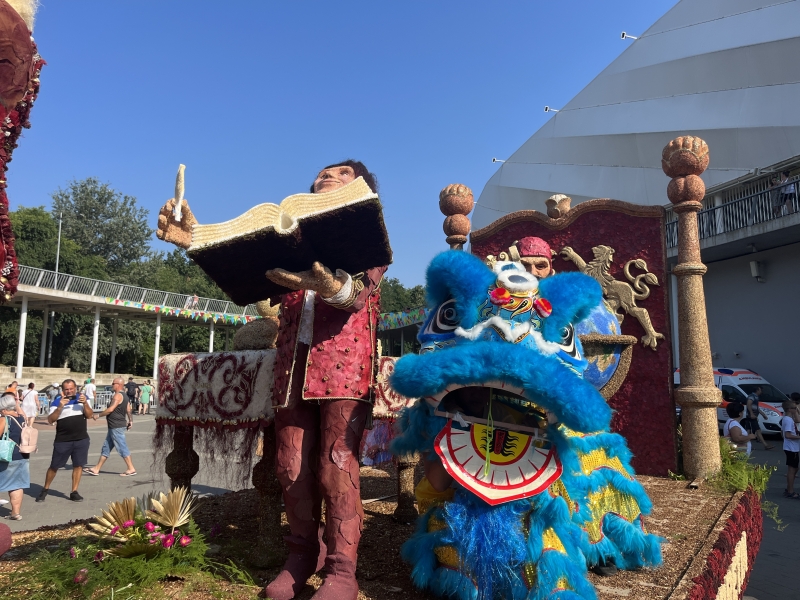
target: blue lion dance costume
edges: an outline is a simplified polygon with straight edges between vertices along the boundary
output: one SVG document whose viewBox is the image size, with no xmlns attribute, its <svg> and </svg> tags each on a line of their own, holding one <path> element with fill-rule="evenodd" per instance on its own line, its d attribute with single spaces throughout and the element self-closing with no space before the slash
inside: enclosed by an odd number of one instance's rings
<svg viewBox="0 0 800 600">
<path fill-rule="evenodd" d="M 602 291 L 595 279 L 580 273 L 560 273 L 539 281 L 516 262 L 495 262 L 491 268 L 472 255 L 457 250 L 439 254 L 428 267 L 426 292 L 431 311 L 420 332 L 421 353 L 399 359 L 389 383 L 397 392 L 420 400 L 400 417 L 401 435 L 394 440 L 392 450 L 400 456 L 420 452 L 427 464 L 446 470 L 447 485 L 434 486 L 429 475 L 415 489 L 421 514 L 416 532 L 402 547 L 402 557 L 411 564 L 414 584 L 438 595 L 463 600 L 596 599 L 595 590 L 586 577 L 588 567 L 611 563 L 625 570 L 661 564 L 660 538 L 646 532 L 641 519 L 651 511 L 651 501 L 633 475 L 630 452 L 622 436 L 609 432 L 611 410 L 599 392 L 582 377 L 587 364 L 574 326 L 602 303 Z"/>
</svg>

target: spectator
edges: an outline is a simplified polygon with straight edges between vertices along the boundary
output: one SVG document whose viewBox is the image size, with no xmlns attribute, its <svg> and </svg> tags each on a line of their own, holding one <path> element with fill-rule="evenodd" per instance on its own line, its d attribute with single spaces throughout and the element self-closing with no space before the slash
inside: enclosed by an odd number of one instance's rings
<svg viewBox="0 0 800 600">
<path fill-rule="evenodd" d="M 133 377 L 129 377 L 128 383 L 124 386 L 126 390 L 126 394 L 128 399 L 129 404 L 132 406 L 134 411 L 138 409 L 138 401 L 139 395 L 141 391 L 138 385 L 134 382 Z"/>
<path fill-rule="evenodd" d="M 38 396 L 38 392 L 35 388 L 35 384 L 32 382 L 28 384 L 28 388 L 23 392 L 21 404 L 22 406 L 22 410 L 25 415 L 28 426 L 33 426 L 36 417 L 39 413 L 41 408 L 40 402 Z"/>
<path fill-rule="evenodd" d="M 149 414 L 149 406 L 153 392 L 153 388 L 150 382 L 150 380 L 146 380 L 144 385 L 140 386 L 140 397 L 139 414 Z"/>
<path fill-rule="evenodd" d="M 0 398 L 0 414 L 6 418 L 0 419 L 0 435 L 5 435 L 5 428 L 8 427 L 8 436 L 16 445 L 14 449 L 11 462 L 0 462 L 0 492 L 8 492 L 11 505 L 11 512 L 6 518 L 13 520 L 21 520 L 20 510 L 23 497 L 23 490 L 30 487 L 29 455 L 21 453 L 19 449 L 21 442 L 21 430 L 25 423 L 25 416 L 17 411 L 17 400 L 15 395 L 11 393 L 4 393 Z"/>
<path fill-rule="evenodd" d="M 747 404 L 745 418 L 741 420 L 741 425 L 750 433 L 755 434 L 760 443 L 764 446 L 765 450 L 770 450 L 775 447 L 767 444 L 764 439 L 758 421 L 759 414 L 766 420 L 767 416 L 759 407 L 759 398 L 762 393 L 762 388 L 758 385 L 751 394 L 747 396 L 746 400 Z"/>
<path fill-rule="evenodd" d="M 800 495 L 794 491 L 794 483 L 800 461 L 800 435 L 798 435 L 795 420 L 795 416 L 796 408 L 795 403 L 790 400 L 785 400 L 782 405 L 785 415 L 781 420 L 781 428 L 784 438 L 783 447 L 786 455 L 787 473 L 787 487 L 783 495 L 788 498 L 800 500 Z"/>
<path fill-rule="evenodd" d="M 93 418 L 93 412 L 84 395 L 77 392 L 77 386 L 74 380 L 66 379 L 62 384 L 63 394 L 55 399 L 49 410 L 48 423 L 56 423 L 56 432 L 51 463 L 47 471 L 44 487 L 35 502 L 45 502 L 51 484 L 59 469 L 65 466 L 71 457 L 72 463 L 72 490 L 69 499 L 78 503 L 84 499 L 78 492 L 83 467 L 87 465 L 90 442 L 87 426 L 87 420 Z"/>
<path fill-rule="evenodd" d="M 101 451 L 101 455 L 96 466 L 92 469 L 87 467 L 83 469 L 83 473 L 94 476 L 99 475 L 101 469 L 115 447 L 125 463 L 127 468 L 120 476 L 127 477 L 137 474 L 130 457 L 130 452 L 127 446 L 125 437 L 126 431 L 132 427 L 132 413 L 127 394 L 123 393 L 124 383 L 122 378 L 116 377 L 112 383 L 113 393 L 112 400 L 108 407 L 98 415 L 107 417 L 108 432 Z"/>
<path fill-rule="evenodd" d="M 790 172 L 788 170 L 782 172 L 780 182 L 782 184 L 780 198 L 781 205 L 786 207 L 787 214 L 795 213 L 793 202 L 796 196 L 796 190 L 795 183 L 789 181 Z"/>
<path fill-rule="evenodd" d="M 744 413 L 744 406 L 740 403 L 729 403 L 725 409 L 729 417 L 723 428 L 723 436 L 730 439 L 736 445 L 738 450 L 746 452 L 747 456 L 750 456 L 751 450 L 751 440 L 756 439 L 755 435 L 747 432 L 741 423 Z"/>
<path fill-rule="evenodd" d="M 90 406 L 95 410 L 97 409 L 95 402 L 96 395 L 96 391 L 95 378 L 90 378 L 92 379 L 88 379 L 84 387 L 83 391 Z"/>
<path fill-rule="evenodd" d="M 770 203 L 772 207 L 773 217 L 777 217 L 780 216 L 782 208 L 782 193 L 780 185 L 780 177 L 774 175 L 770 180 L 768 191 Z"/>
</svg>

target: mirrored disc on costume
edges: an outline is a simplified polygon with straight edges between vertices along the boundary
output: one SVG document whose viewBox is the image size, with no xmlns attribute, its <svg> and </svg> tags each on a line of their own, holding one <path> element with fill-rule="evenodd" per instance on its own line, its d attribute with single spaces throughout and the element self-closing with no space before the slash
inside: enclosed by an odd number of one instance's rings
<svg viewBox="0 0 800 600">
<path fill-rule="evenodd" d="M 448 473 L 463 486 L 477 495 L 490 505 L 495 505 L 532 496 L 544 490 L 561 475 L 563 469 L 554 447 L 550 442 L 522 433 L 472 423 L 467 431 L 454 427 L 450 420 L 435 439 L 435 449 Z M 487 436 L 489 448 L 489 470 L 485 475 Z"/>
</svg>

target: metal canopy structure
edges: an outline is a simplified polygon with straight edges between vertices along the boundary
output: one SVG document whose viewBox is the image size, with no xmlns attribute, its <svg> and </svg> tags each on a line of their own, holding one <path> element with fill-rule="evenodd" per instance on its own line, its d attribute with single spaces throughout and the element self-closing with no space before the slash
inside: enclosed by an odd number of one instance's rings
<svg viewBox="0 0 800 600">
<path fill-rule="evenodd" d="M 95 377 L 100 318 L 105 317 L 114 319 L 112 329 L 111 370 L 113 374 L 116 350 L 116 318 L 154 322 L 156 331 L 153 379 L 157 379 L 161 327 L 162 323 L 203 326 L 209 328 L 209 351 L 213 351 L 215 321 L 221 319 L 224 323 L 232 317 L 240 319 L 259 315 L 254 305 L 242 307 L 228 301 L 178 294 L 81 277 L 21 265 L 18 292 L 7 305 L 20 309 L 20 332 L 17 358 L 16 375 L 18 379 L 22 377 L 26 323 L 28 310 L 38 310 L 94 316 L 94 325 L 90 372 L 91 376 Z M 204 322 L 176 314 L 163 308 L 182 310 L 208 317 L 210 321 Z M 39 366 L 44 366 L 47 327 L 43 327 Z M 172 350 L 175 351 L 175 331 L 173 327 Z"/>
<path fill-rule="evenodd" d="M 682 0 L 663 16 L 507 159 L 485 186 L 473 214 L 474 228 L 483 227 L 507 213 L 525 209 L 544 210 L 544 200 L 556 193 L 567 194 L 575 203 L 602 196 L 646 205 L 667 204 L 660 162 L 661 148 L 673 138 L 689 133 L 702 137 L 712 149 L 711 163 L 703 178 L 708 189 L 800 154 L 800 113 L 795 109 L 800 89 L 800 2 L 769 0 Z"/>
</svg>

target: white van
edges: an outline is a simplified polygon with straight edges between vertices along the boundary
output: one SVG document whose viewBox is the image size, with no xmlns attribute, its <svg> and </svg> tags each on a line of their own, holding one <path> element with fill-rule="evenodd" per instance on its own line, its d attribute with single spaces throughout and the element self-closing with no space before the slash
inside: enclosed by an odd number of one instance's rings
<svg viewBox="0 0 800 600">
<path fill-rule="evenodd" d="M 720 429 L 728 419 L 725 409 L 730 401 L 735 401 L 746 405 L 746 397 L 758 387 L 762 388 L 759 407 L 768 416 L 765 420 L 760 414 L 758 420 L 762 433 L 780 434 L 781 430 L 780 421 L 784 414 L 781 405 L 788 397 L 778 390 L 754 371 L 741 368 L 734 369 L 714 367 L 714 380 L 717 386 L 722 392 L 723 400 L 717 409 L 717 415 Z M 674 386 L 680 385 L 680 369 L 676 369 L 674 376 Z"/>
</svg>

